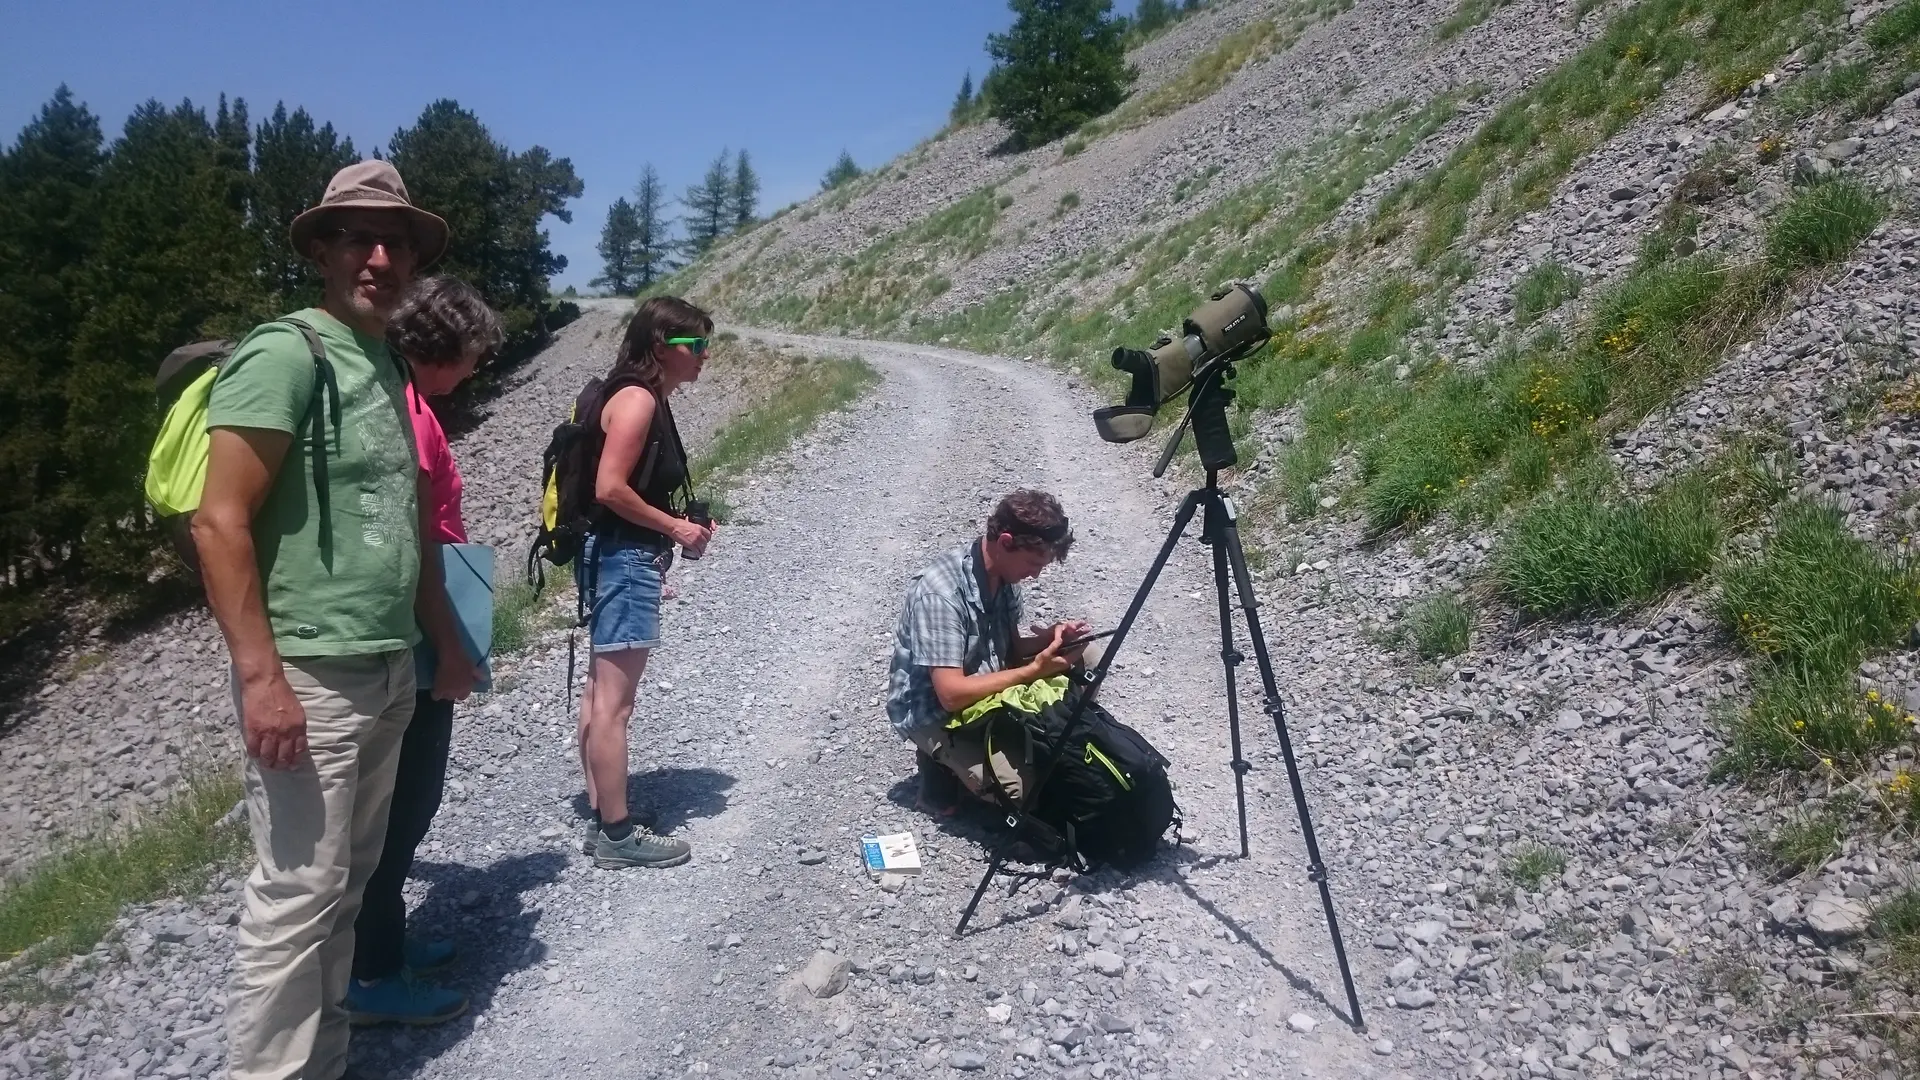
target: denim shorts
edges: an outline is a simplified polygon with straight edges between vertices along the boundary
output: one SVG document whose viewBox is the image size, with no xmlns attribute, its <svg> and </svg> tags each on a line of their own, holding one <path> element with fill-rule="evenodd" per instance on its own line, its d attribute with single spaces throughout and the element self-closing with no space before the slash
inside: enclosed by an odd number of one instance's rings
<svg viewBox="0 0 1920 1080">
<path fill-rule="evenodd" d="M 576 583 L 589 602 L 591 640 L 594 653 L 605 653 L 658 647 L 663 581 L 673 559 L 672 546 L 624 538 L 591 536 L 576 569 Z M 584 580 L 590 572 L 594 580 Z"/>
</svg>

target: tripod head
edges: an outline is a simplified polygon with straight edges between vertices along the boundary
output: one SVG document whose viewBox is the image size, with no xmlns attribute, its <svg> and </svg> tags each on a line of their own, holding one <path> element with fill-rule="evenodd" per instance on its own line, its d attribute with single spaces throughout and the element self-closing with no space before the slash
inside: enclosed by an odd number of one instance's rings
<svg viewBox="0 0 1920 1080">
<path fill-rule="evenodd" d="M 1237 464 L 1237 454 L 1226 414 L 1227 406 L 1235 399 L 1235 392 L 1228 382 L 1237 372 L 1234 364 L 1265 344 L 1268 338 L 1264 336 L 1216 358 L 1195 373 L 1188 391 L 1188 408 L 1163 449 L 1152 474 L 1157 479 L 1164 474 L 1191 426 L 1201 463 L 1210 474 Z"/>
</svg>

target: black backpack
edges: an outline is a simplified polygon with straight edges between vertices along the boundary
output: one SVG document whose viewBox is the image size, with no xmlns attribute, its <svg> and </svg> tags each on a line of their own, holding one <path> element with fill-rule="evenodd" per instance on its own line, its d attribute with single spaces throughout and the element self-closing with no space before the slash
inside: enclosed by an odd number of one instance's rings
<svg viewBox="0 0 1920 1080">
<path fill-rule="evenodd" d="M 540 524 L 527 557 L 527 577 L 540 590 L 546 581 L 543 562 L 564 568 L 583 553 L 586 539 L 606 521 L 594 491 L 604 436 L 601 427 L 601 410 L 614 393 L 638 382 L 620 378 L 605 380 L 592 377 L 577 396 L 567 421 L 556 427 L 542 458 L 542 498 Z M 643 487 L 655 468 L 670 424 L 652 423 L 642 453 L 640 483 Z"/>
<path fill-rule="evenodd" d="M 1152 860 L 1168 827 L 1177 827 L 1180 817 L 1167 773 L 1168 761 L 1140 733 L 1118 721 L 1096 701 L 1088 701 L 1071 734 L 1059 748 L 1059 759 L 1043 787 L 1029 796 L 1028 813 L 1057 834 L 1057 838 L 1040 838 L 1054 847 L 1053 855 L 1069 858 L 1075 853 L 1091 862 L 1133 868 Z M 990 750 L 998 739 L 1030 738 L 1036 777 L 1047 775 L 1047 750 L 1060 735 L 1085 688 L 1075 684 L 1067 696 L 1036 714 L 1002 706 L 987 718 L 985 736 Z M 1007 730 L 1008 723 L 1023 725 L 1025 732 Z"/>
</svg>

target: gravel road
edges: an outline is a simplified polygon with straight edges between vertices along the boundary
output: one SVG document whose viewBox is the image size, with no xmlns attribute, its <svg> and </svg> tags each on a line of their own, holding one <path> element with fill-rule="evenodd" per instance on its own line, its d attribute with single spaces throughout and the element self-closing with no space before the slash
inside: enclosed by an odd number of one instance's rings
<svg viewBox="0 0 1920 1080">
<path fill-rule="evenodd" d="M 1096 399 L 1062 375 L 1031 365 L 924 347 L 751 335 L 813 353 L 858 351 L 885 376 L 863 402 L 829 419 L 734 497 L 738 516 L 704 561 L 675 567 L 679 589 L 634 718 L 635 798 L 696 847 L 692 863 L 667 871 L 597 871 L 577 850 L 583 821 L 562 633 L 501 666 L 495 693 L 458 712 L 449 794 L 410 883 L 416 928 L 453 938 L 464 955 L 447 980 L 473 996 L 474 1011 L 444 1028 L 357 1032 L 352 1056 L 367 1077 L 957 1076 L 1425 1076 L 1426 1042 L 1388 1002 L 1378 920 L 1340 875 L 1348 839 L 1321 831 L 1372 1031 L 1355 1035 L 1340 1020 L 1344 1002 L 1273 738 L 1248 709 L 1253 858 L 1238 860 L 1209 563 L 1197 540 L 1183 545 L 1111 677 L 1106 702 L 1171 758 L 1189 843 L 1134 878 L 1108 873 L 989 894 L 976 929 L 959 941 L 950 932 L 985 859 L 978 822 L 936 823 L 914 811 L 913 754 L 887 728 L 882 699 L 890 635 L 907 578 L 936 553 L 973 535 L 999 495 L 1026 484 L 1058 493 L 1076 522 L 1076 551 L 1029 591 L 1029 617 L 1116 621 L 1158 546 L 1184 485 L 1148 479 L 1149 452 L 1100 444 L 1087 416 Z M 222 1017 L 239 883 L 230 880 L 204 896 L 134 909 L 95 951 L 47 972 L 53 1006 L 0 1002 L 0 1077 L 223 1077 Z M 477 533 L 512 543 L 520 529 L 520 459 L 576 377 L 611 348 L 614 313 L 596 310 L 460 444 Z M 927 870 L 895 893 L 884 890 L 860 866 L 859 837 L 905 829 L 918 835 Z M 853 962 L 849 985 L 834 997 L 811 998 L 796 976 L 824 948 Z M 1302 744 L 1313 792 L 1316 746 Z"/>
<path fill-rule="evenodd" d="M 905 580 L 936 552 L 969 536 L 1003 491 L 1032 484 L 1059 494 L 1080 537 L 1072 558 L 1032 589 L 1030 615 L 1115 621 L 1162 537 L 1177 488 L 1146 479 L 1145 457 L 1100 444 L 1086 416 L 1093 399 L 1044 369 L 952 352 L 896 345 L 777 338 L 816 352 L 858 349 L 886 378 L 865 403 L 827 423 L 737 500 L 742 523 L 723 531 L 709 558 L 674 573 L 685 597 L 673 605 L 634 720 L 637 796 L 697 849 L 691 865 L 659 873 L 595 871 L 578 853 L 578 785 L 564 693 L 564 644 L 534 656 L 515 687 L 462 720 L 455 771 L 467 793 L 443 812 L 424 856 L 422 924 L 451 931 L 470 959 L 455 983 L 477 995 L 475 1016 L 443 1030 L 362 1034 L 355 1056 L 373 1075 L 571 1077 L 597 1069 L 621 1076 L 924 1073 L 977 1070 L 1003 1077 L 1078 1069 L 1091 1076 L 1392 1076 L 1396 1061 L 1347 1030 L 1329 1007 L 1341 993 L 1276 760 L 1257 759 L 1253 859 L 1221 859 L 1237 848 L 1206 549 L 1184 546 L 1112 680 L 1109 701 L 1174 760 L 1180 799 L 1198 839 L 1139 878 L 1109 875 L 988 897 L 980 930 L 957 942 L 949 931 L 982 866 L 978 830 L 966 824 L 947 832 L 912 810 L 912 753 L 887 730 L 882 695 L 889 636 Z M 896 895 L 882 891 L 859 867 L 860 835 L 906 829 L 919 835 L 928 870 Z M 850 987 L 819 1001 L 796 986 L 796 974 L 823 947 L 854 961 Z M 1296 1012 L 1320 1024 L 1309 1034 L 1288 1027 Z"/>
</svg>

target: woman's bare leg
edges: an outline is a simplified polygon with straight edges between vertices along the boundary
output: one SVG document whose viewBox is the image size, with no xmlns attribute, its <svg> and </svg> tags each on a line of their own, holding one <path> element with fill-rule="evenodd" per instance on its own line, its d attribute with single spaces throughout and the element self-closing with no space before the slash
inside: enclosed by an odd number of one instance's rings
<svg viewBox="0 0 1920 1080">
<path fill-rule="evenodd" d="M 582 714 L 586 727 L 582 750 L 588 774 L 588 791 L 602 822 L 618 822 L 627 819 L 628 729 L 638 685 L 644 673 L 650 649 L 631 649 L 594 655 L 590 677 L 590 691 Z"/>
</svg>

